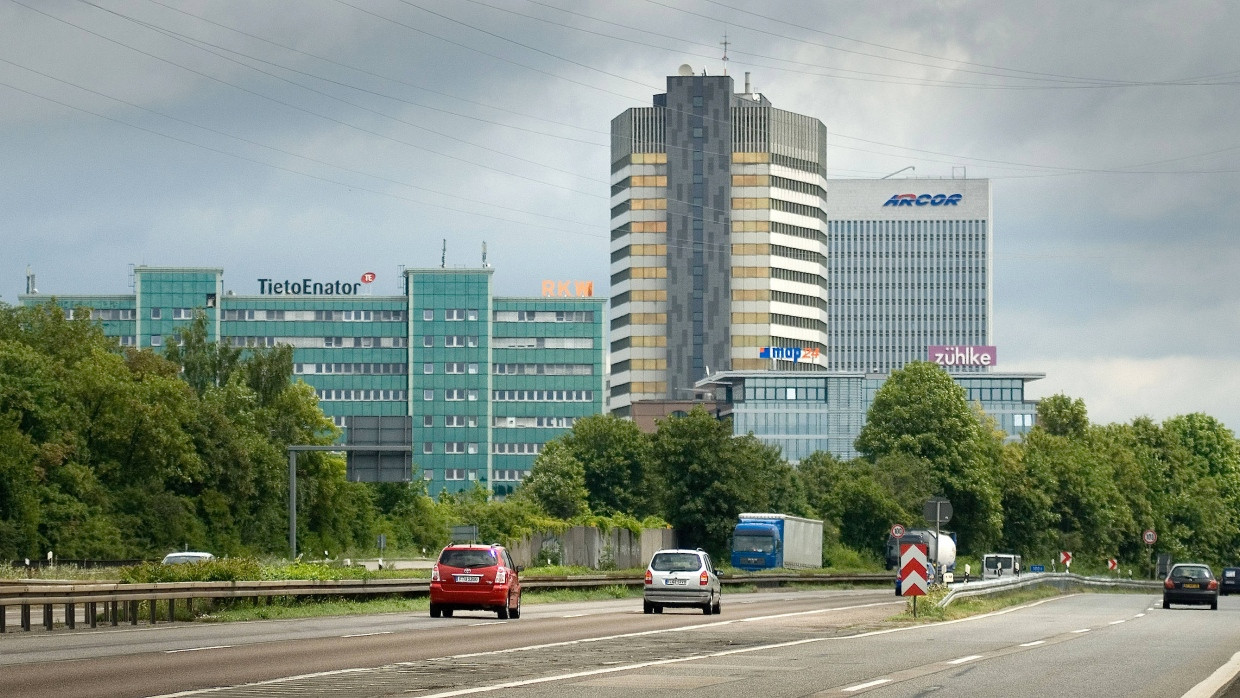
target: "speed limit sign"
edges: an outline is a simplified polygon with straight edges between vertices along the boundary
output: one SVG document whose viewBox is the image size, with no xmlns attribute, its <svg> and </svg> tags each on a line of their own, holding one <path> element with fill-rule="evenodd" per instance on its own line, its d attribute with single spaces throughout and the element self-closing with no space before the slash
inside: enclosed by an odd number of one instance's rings
<svg viewBox="0 0 1240 698">
<path fill-rule="evenodd" d="M 1157 533 L 1152 529 L 1146 529 L 1143 534 L 1143 541 L 1148 545 L 1152 545 L 1156 543 L 1158 538 Z"/>
<path fill-rule="evenodd" d="M 905 529 L 902 525 L 898 524 L 894 524 L 890 530 L 891 536 L 895 538 L 901 538 L 905 533 Z"/>
</svg>

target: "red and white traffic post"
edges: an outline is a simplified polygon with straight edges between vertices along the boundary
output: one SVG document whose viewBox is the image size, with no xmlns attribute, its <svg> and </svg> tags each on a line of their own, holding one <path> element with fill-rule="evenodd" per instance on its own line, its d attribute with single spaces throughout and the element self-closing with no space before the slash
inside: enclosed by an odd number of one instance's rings
<svg viewBox="0 0 1240 698">
<path fill-rule="evenodd" d="M 900 554 L 899 579 L 901 583 L 901 596 L 913 596 L 913 612 L 916 619 L 916 604 L 918 596 L 926 595 L 928 589 L 927 574 L 927 545 L 923 543 L 900 544 Z"/>
</svg>

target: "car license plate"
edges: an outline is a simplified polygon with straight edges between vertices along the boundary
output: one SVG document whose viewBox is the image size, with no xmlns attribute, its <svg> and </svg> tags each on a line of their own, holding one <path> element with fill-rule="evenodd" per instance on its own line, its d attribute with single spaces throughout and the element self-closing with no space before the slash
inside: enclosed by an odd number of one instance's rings
<svg viewBox="0 0 1240 698">
<path fill-rule="evenodd" d="M 673 579 L 669 578 L 664 580 L 665 585 L 679 585 L 683 586 L 688 584 L 686 579 Z"/>
<path fill-rule="evenodd" d="M 1189 589 L 1196 589 L 1200 588 L 1200 585 L 1196 583 L 1185 583 L 1182 588 Z"/>
<path fill-rule="evenodd" d="M 1225 577 L 1234 578 L 1236 575 L 1234 570 L 1227 570 L 1229 571 L 1225 571 Z"/>
<path fill-rule="evenodd" d="M 459 583 L 478 583 L 480 580 L 480 575 L 454 575 L 455 581 Z"/>
</svg>

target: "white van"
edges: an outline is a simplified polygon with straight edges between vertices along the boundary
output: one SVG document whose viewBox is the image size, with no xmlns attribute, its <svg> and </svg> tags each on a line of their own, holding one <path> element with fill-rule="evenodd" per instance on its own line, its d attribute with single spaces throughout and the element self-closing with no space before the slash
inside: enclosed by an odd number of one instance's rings
<svg viewBox="0 0 1240 698">
<path fill-rule="evenodd" d="M 1019 575 L 1022 570 L 1021 556 L 1014 554 L 992 553 L 982 556 L 982 579 L 995 579 Z"/>
</svg>

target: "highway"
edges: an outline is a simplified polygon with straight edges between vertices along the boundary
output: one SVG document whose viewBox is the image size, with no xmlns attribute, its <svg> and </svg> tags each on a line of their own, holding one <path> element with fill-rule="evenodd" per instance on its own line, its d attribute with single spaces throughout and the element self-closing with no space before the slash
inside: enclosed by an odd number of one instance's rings
<svg viewBox="0 0 1240 698">
<path fill-rule="evenodd" d="M 899 625 L 886 621 L 902 607 L 887 589 L 842 591 L 786 591 L 725 595 L 722 616 L 669 610 L 660 615 L 643 615 L 639 599 L 525 606 L 521 619 L 501 622 L 492 614 L 462 613 L 448 620 L 405 614 L 219 624 L 174 624 L 152 627 L 46 632 L 0 635 L 0 694 L 20 696 L 151 696 L 155 695 L 256 696 L 346 695 L 353 697 L 495 694 L 526 696 L 590 695 L 595 698 L 650 695 L 763 696 L 1010 696 L 1080 695 L 1181 696 L 1231 662 L 1240 649 L 1240 598 L 1222 597 L 1218 611 L 1178 607 L 1165 611 L 1154 594 L 1081 594 L 1058 597 L 967 620 L 935 624 Z"/>
</svg>

